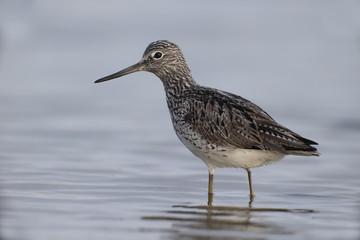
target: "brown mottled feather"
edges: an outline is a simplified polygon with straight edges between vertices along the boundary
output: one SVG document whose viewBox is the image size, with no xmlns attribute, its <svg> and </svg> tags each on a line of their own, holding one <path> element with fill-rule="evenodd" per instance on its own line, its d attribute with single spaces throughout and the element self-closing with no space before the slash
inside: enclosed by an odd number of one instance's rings
<svg viewBox="0 0 360 240">
<path fill-rule="evenodd" d="M 212 88 L 205 88 L 199 85 L 194 85 L 192 89 L 185 92 L 183 99 L 192 103 L 185 120 L 190 124 L 194 126 L 194 130 L 197 131 L 206 139 L 221 146 L 230 146 L 247 149 L 254 149 L 273 150 L 285 154 L 289 154 L 289 151 L 295 151 L 313 152 L 317 150 L 309 145 L 317 143 L 310 140 L 303 138 L 299 135 L 275 122 L 268 114 L 255 104 L 239 96 Z"/>
</svg>

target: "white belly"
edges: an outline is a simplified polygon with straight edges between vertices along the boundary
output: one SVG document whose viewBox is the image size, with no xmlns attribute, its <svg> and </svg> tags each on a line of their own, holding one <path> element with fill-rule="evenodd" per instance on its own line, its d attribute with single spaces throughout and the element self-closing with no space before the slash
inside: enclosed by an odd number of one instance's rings
<svg viewBox="0 0 360 240">
<path fill-rule="evenodd" d="M 285 156 L 280 153 L 272 151 L 259 150 L 251 149 L 232 149 L 226 151 L 216 152 L 212 151 L 207 153 L 195 153 L 192 151 L 195 155 L 202 159 L 206 165 L 210 168 L 223 168 L 228 167 L 241 168 L 248 169 L 270 164 L 274 162 L 279 160 Z"/>
<path fill-rule="evenodd" d="M 194 138 L 190 141 L 179 136 L 180 139 L 184 144 L 192 153 L 198 157 L 207 165 L 209 169 L 230 167 L 237 168 L 241 168 L 248 169 L 270 164 L 283 158 L 285 155 L 274 151 L 261 150 L 253 149 L 243 149 L 237 148 L 216 146 L 207 144 L 199 137 Z"/>
</svg>

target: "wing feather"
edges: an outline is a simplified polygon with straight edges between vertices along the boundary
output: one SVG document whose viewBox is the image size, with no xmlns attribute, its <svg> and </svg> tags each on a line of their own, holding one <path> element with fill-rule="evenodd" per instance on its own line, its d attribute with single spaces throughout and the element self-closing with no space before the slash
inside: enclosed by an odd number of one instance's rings
<svg viewBox="0 0 360 240">
<path fill-rule="evenodd" d="M 313 152 L 317 150 L 313 147 L 309 145 L 317 144 L 310 140 L 304 138 L 290 130 L 278 124 L 272 117 L 259 107 L 253 103 L 239 96 L 215 89 L 204 88 L 189 97 L 193 107 L 190 112 L 191 116 L 187 116 L 187 120 L 192 121 L 195 130 L 199 132 L 203 137 L 212 143 L 225 146 L 232 146 L 236 148 L 255 149 L 272 150 L 286 154 L 289 151 L 308 151 Z"/>
</svg>

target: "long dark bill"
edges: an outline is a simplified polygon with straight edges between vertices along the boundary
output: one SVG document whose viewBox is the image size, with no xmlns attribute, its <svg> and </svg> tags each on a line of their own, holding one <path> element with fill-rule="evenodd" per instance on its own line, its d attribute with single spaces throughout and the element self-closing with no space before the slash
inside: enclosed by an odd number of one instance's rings
<svg viewBox="0 0 360 240">
<path fill-rule="evenodd" d="M 120 71 L 105 77 L 99 79 L 94 82 L 97 83 L 98 83 L 106 81 L 120 77 L 125 75 L 139 71 L 141 71 L 143 67 L 143 64 L 140 62 L 131 66 Z"/>
</svg>

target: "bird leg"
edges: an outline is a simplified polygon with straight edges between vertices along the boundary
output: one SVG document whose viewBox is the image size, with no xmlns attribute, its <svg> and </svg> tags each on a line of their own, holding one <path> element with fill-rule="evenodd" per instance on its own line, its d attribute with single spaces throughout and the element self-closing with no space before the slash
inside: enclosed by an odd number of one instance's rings
<svg viewBox="0 0 360 240">
<path fill-rule="evenodd" d="M 251 169 L 246 169 L 248 176 L 249 185 L 250 193 L 250 198 L 253 199 L 255 195 L 253 189 L 252 184 Z"/>
<path fill-rule="evenodd" d="M 208 191 L 208 205 L 210 206 L 212 205 L 213 197 L 213 185 L 214 173 L 214 169 L 210 169 L 209 167 L 209 174 Z"/>
</svg>

